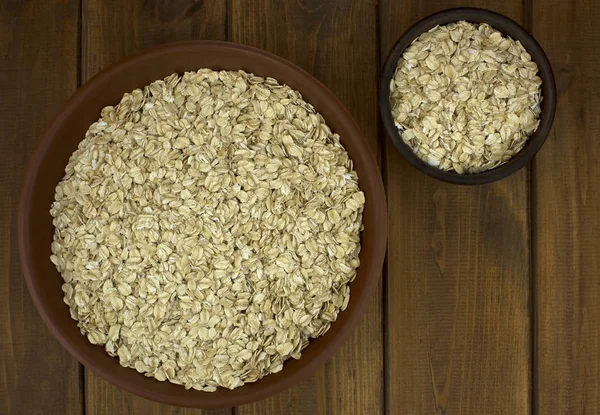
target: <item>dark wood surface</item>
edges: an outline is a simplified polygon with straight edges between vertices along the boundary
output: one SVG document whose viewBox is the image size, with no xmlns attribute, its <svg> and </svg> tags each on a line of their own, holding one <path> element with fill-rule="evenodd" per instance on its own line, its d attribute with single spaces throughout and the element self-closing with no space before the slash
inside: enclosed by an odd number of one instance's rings
<svg viewBox="0 0 600 415">
<path fill-rule="evenodd" d="M 600 58 L 599 2 L 592 0 L 419 1 L 405 0 L 131 0 L 0 0 L 0 289 L 0 413 L 13 414 L 369 414 L 528 414 L 600 414 L 600 139 Z M 76 88 L 104 67 L 140 49 L 173 41 L 191 39 L 221 39 L 252 45 L 280 55 L 314 74 L 344 102 L 364 131 L 380 162 L 387 189 L 390 221 L 388 255 L 381 286 L 359 327 L 334 357 L 312 377 L 293 388 L 267 400 L 241 407 L 207 411 L 177 408 L 155 403 L 122 391 L 80 366 L 54 339 L 35 310 L 22 279 L 16 244 L 17 203 L 24 167 L 42 131 Z M 436 10 L 463 5 L 486 7 L 511 17 L 531 31 L 545 49 L 554 68 L 558 89 L 558 109 L 552 133 L 534 161 L 515 175 L 497 183 L 475 187 L 461 187 L 441 183 L 422 175 L 399 156 L 379 125 L 377 103 L 378 71 L 393 42 L 413 23 Z"/>
<path fill-rule="evenodd" d="M 538 393 L 539 414 L 551 413 L 600 414 L 600 139 L 600 59 L 598 53 L 600 46 L 600 31 L 597 25 L 600 14 L 600 1 L 585 1 L 533 0 L 533 33 L 544 48 L 553 64 L 557 83 L 559 105 L 553 131 L 534 163 L 532 180 L 533 248 L 533 270 L 537 276 L 535 293 L 537 379 L 534 386 Z"/>
<path fill-rule="evenodd" d="M 388 252 L 387 319 L 389 350 L 387 362 L 388 384 L 387 395 L 390 413 L 422 414 L 436 411 L 454 413 L 526 413 L 530 408 L 531 363 L 529 299 L 529 251 L 528 172 L 525 168 L 504 180 L 488 185 L 466 187 L 444 183 L 424 175 L 403 160 L 388 140 L 386 155 L 390 231 Z M 421 18 L 438 10 L 465 5 L 462 1 L 414 2 L 410 6 L 390 0 L 381 2 L 382 52 L 387 51 L 407 27 Z M 523 6 L 521 2 L 499 2 L 491 0 L 471 4 L 495 10 L 518 21 L 523 21 Z"/>
<path fill-rule="evenodd" d="M 78 4 L 76 0 L 63 1 L 59 3 L 40 1 L 0 1 L 0 315 L 0 414 L 27 414 L 47 412 L 49 408 L 57 414 L 80 414 L 83 410 L 83 397 L 81 381 L 82 367 L 60 345 L 43 323 L 35 308 L 22 278 L 16 236 L 17 205 L 25 166 L 35 147 L 40 134 L 77 87 L 78 65 Z"/>
</svg>

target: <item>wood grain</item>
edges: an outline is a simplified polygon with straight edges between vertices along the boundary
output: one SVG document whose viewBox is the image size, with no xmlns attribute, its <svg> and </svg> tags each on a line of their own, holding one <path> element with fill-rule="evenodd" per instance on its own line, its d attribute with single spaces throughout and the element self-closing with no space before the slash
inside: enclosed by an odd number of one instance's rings
<svg viewBox="0 0 600 415">
<path fill-rule="evenodd" d="M 150 401 L 125 391 L 97 376 L 88 370 L 85 377 L 86 407 L 86 415 L 118 415 L 122 414 L 159 415 L 228 415 L 232 414 L 232 409 L 214 409 L 212 410 L 204 409 L 182 408 L 169 405 L 165 405 Z"/>
<path fill-rule="evenodd" d="M 179 41 L 207 39 L 226 40 L 227 32 L 227 9 L 226 0 L 137 0 L 131 1 L 109 0 L 83 0 L 82 19 L 82 79 L 86 80 L 108 65 L 114 63 L 139 50 L 166 43 Z"/>
<path fill-rule="evenodd" d="M 370 141 L 373 151 L 377 153 L 377 62 L 376 1 L 363 0 L 351 1 L 329 1 L 307 0 L 289 1 L 267 0 L 233 0 L 230 13 L 232 17 L 231 40 L 261 48 L 277 54 L 304 68 L 330 88 L 344 103 L 354 116 Z M 265 401 L 236 408 L 236 414 L 375 414 L 383 412 L 383 352 L 381 328 L 381 294 L 371 302 L 367 315 L 353 335 L 327 365 L 314 376 L 293 388 Z"/>
<path fill-rule="evenodd" d="M 18 200 L 25 166 L 42 132 L 77 86 L 77 45 L 78 1 L 72 0 L 55 3 L 42 0 L 0 2 L 0 225 L 0 340 L 0 414 L 15 414 L 45 413 L 49 407 L 54 413 L 69 414 L 82 414 L 82 402 L 80 366 L 56 341 L 42 321 L 33 304 L 25 286 L 19 261 L 16 224 Z"/>
<path fill-rule="evenodd" d="M 485 414 L 521 414 L 530 412 L 531 369 L 530 356 L 529 276 L 530 260 L 528 216 L 528 170 L 523 169 L 508 179 L 489 185 L 466 187 L 442 183 L 420 173 L 403 159 L 388 139 L 386 143 L 389 237 L 387 279 L 387 366 L 388 370 L 387 409 L 390 414 L 463 413 Z M 524 17 L 521 2 L 472 1 L 466 3 L 452 0 L 415 2 L 384 0 L 380 4 L 381 56 L 385 57 L 399 36 L 412 24 L 429 14 L 445 8 L 469 5 L 494 9 L 519 21 Z"/>
<path fill-rule="evenodd" d="M 553 66 L 558 88 L 558 106 L 553 131 L 536 159 L 534 174 L 534 211 L 536 215 L 534 230 L 537 236 L 534 265 L 537 270 L 538 356 L 538 413 L 599 414 L 600 410 L 600 242 L 598 235 L 600 228 L 599 210 L 600 202 L 600 142 L 597 135 L 600 130 L 600 59 L 597 52 L 600 42 L 598 23 L 600 16 L 600 4 L 596 1 L 567 1 L 535 0 L 534 5 L 534 34 L 545 50 Z"/>
<path fill-rule="evenodd" d="M 138 50 L 169 42 L 199 39 L 212 39 L 225 40 L 227 29 L 227 8 L 225 0 L 212 1 L 208 0 L 202 1 L 179 0 L 175 1 L 160 0 L 134 1 L 106 0 L 84 0 L 82 12 L 82 54 L 81 59 L 82 79 L 85 81 L 106 66 L 117 61 Z M 123 391 L 86 370 L 85 402 L 88 414 L 119 414 L 123 413 L 158 414 L 231 414 L 231 409 L 208 411 L 179 408 L 156 403 Z"/>
</svg>

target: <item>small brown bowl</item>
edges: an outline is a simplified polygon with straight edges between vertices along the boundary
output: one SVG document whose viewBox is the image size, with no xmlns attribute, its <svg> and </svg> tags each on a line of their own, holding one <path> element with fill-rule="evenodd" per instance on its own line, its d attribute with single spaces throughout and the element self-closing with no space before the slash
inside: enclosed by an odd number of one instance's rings
<svg viewBox="0 0 600 415">
<path fill-rule="evenodd" d="M 492 182 L 506 177 L 523 167 L 531 160 L 541 147 L 549 134 L 554 119 L 556 104 L 556 87 L 552 68 L 543 50 L 534 37 L 521 26 L 506 16 L 485 9 L 473 8 L 457 8 L 441 11 L 426 17 L 409 28 L 399 39 L 393 47 L 386 60 L 381 78 L 379 101 L 381 115 L 385 129 L 398 151 L 414 166 L 421 171 L 440 180 L 457 184 L 482 184 Z M 463 20 L 474 23 L 487 23 L 504 34 L 520 41 L 539 68 L 538 76 L 542 79 L 542 97 L 540 123 L 537 130 L 530 136 L 525 145 L 517 154 L 506 163 L 498 167 L 484 172 L 473 174 L 460 174 L 453 172 L 441 170 L 428 164 L 415 155 L 411 148 L 404 143 L 393 120 L 389 98 L 390 94 L 390 83 L 394 76 L 397 64 L 406 48 L 423 33 L 439 25 L 443 25 Z"/>
<path fill-rule="evenodd" d="M 281 58 L 257 49 L 232 43 L 212 41 L 193 41 L 165 45 L 142 52 L 102 71 L 77 91 L 46 131 L 28 168 L 21 197 L 18 222 L 19 248 L 25 279 L 34 302 L 44 321 L 62 344 L 74 357 L 99 376 L 132 393 L 167 404 L 192 407 L 225 407 L 249 403 L 280 392 L 312 374 L 336 351 L 356 326 L 378 284 L 386 248 L 387 223 L 385 194 L 377 163 L 356 122 L 338 99 L 322 84 L 306 72 Z M 353 160 L 366 201 L 363 223 L 361 261 L 356 278 L 350 285 L 351 296 L 347 309 L 342 312 L 325 335 L 311 341 L 299 360 L 288 360 L 281 371 L 233 390 L 219 389 L 213 393 L 188 390 L 181 386 L 147 377 L 130 368 L 120 367 L 118 359 L 108 356 L 103 347 L 93 345 L 80 332 L 63 301 L 62 279 L 49 258 L 54 229 L 49 210 L 54 199 L 55 187 L 65 174 L 64 170 L 70 156 L 77 147 L 89 126 L 99 118 L 100 111 L 104 106 L 118 103 L 123 94 L 175 73 L 204 68 L 234 70 L 243 69 L 261 76 L 271 76 L 299 91 L 323 116 L 333 131 L 339 133 L 342 142 Z"/>
</svg>

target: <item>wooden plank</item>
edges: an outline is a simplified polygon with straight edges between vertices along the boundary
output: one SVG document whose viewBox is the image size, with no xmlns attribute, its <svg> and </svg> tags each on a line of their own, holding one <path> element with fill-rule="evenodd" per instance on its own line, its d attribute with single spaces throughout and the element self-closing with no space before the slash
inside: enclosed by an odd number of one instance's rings
<svg viewBox="0 0 600 415">
<path fill-rule="evenodd" d="M 352 113 L 369 139 L 373 149 L 377 152 L 377 69 L 376 0 L 338 1 L 318 1 L 238 0 L 232 2 L 232 14 L 231 40 L 261 48 L 282 56 L 312 73 L 338 96 Z M 236 408 L 236 414 L 311 414 L 315 413 L 374 414 L 383 412 L 383 377 L 381 291 L 371 303 L 367 314 L 351 338 L 328 364 L 314 376 L 293 388 L 265 401 Z"/>
<path fill-rule="evenodd" d="M 16 229 L 17 207 L 24 169 L 41 134 L 77 85 L 77 46 L 78 0 L 66 0 L 59 3 L 40 0 L 0 2 L 0 216 L 0 316 L 0 414 L 46 413 L 49 407 L 54 413 L 69 414 L 81 414 L 83 410 L 79 363 L 64 350 L 43 323 L 26 289 L 19 261 Z"/>
<path fill-rule="evenodd" d="M 125 391 L 97 376 L 88 370 L 85 377 L 86 407 L 86 415 L 129 414 L 158 415 L 228 415 L 232 413 L 232 409 L 202 409 L 184 408 L 161 404 L 147 400 L 138 396 Z"/>
<path fill-rule="evenodd" d="M 82 19 L 82 77 L 85 81 L 105 67 L 139 50 L 170 42 L 205 39 L 226 40 L 227 34 L 227 7 L 226 0 L 199 1 L 185 0 L 166 1 L 160 0 L 137 0 L 131 1 L 109 0 L 83 0 Z"/>
<path fill-rule="evenodd" d="M 558 106 L 553 131 L 536 159 L 534 174 L 534 204 L 536 244 L 535 249 L 535 267 L 537 271 L 538 353 L 538 413 L 596 414 L 600 412 L 600 263 L 599 219 L 600 193 L 600 143 L 598 139 L 600 128 L 600 76 L 598 72 L 600 39 L 597 22 L 600 17 L 600 4 L 594 1 L 576 0 L 568 1 L 534 0 L 534 34 L 545 50 L 553 66 L 558 88 Z"/>
<path fill-rule="evenodd" d="M 406 162 L 388 140 L 386 144 L 389 219 L 387 331 L 388 350 L 387 361 L 387 408 L 390 414 L 465 413 L 526 413 L 530 410 L 531 368 L 530 357 L 529 275 L 530 261 L 528 214 L 528 170 L 523 169 L 511 177 L 490 185 L 464 187 L 442 183 L 422 174 Z M 382 57 L 386 55 L 399 36 L 412 24 L 429 14 L 446 8 L 470 5 L 493 9 L 518 21 L 524 20 L 521 2 L 470 1 L 403 1 L 381 0 L 380 14 Z"/>
<path fill-rule="evenodd" d="M 168 2 L 159 0 L 147 1 L 139 0 L 131 1 L 109 0 L 84 0 L 82 12 L 82 77 L 85 81 L 109 64 L 113 63 L 138 50 L 169 42 L 199 39 L 212 39 L 225 40 L 227 35 L 227 6 L 225 0 L 209 1 L 197 1 L 181 0 Z M 231 414 L 231 409 L 207 411 L 181 408 L 159 404 L 123 391 L 86 370 L 86 408 L 88 414 L 110 414 L 133 413 L 156 414 Z"/>
</svg>

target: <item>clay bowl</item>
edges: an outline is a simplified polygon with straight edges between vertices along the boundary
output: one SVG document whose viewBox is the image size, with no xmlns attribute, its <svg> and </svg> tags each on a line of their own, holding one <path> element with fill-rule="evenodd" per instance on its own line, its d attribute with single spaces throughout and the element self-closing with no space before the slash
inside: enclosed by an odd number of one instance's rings
<svg viewBox="0 0 600 415">
<path fill-rule="evenodd" d="M 539 150 L 549 134 L 554 119 L 556 104 L 556 87 L 552 68 L 543 50 L 537 41 L 522 26 L 505 16 L 488 10 L 475 8 L 457 8 L 444 10 L 426 17 L 415 24 L 406 31 L 392 48 L 386 60 L 381 77 L 379 100 L 381 117 L 387 134 L 403 157 L 419 170 L 439 180 L 457 184 L 480 184 L 492 182 L 509 176 L 527 164 Z M 538 76 L 542 79 L 542 97 L 540 123 L 538 128 L 519 152 L 505 164 L 490 170 L 476 174 L 462 175 L 452 172 L 443 171 L 424 162 L 414 154 L 411 148 L 404 143 L 394 123 L 389 100 L 390 90 L 390 83 L 394 75 L 397 64 L 405 49 L 417 38 L 423 33 L 439 25 L 443 25 L 462 20 L 474 23 L 487 23 L 495 29 L 512 38 L 521 42 L 539 68 Z"/>
<path fill-rule="evenodd" d="M 225 42 L 209 41 L 193 41 L 165 45 L 142 52 L 104 70 L 77 91 L 58 115 L 44 135 L 27 171 L 20 203 L 18 226 L 20 254 L 26 282 L 34 302 L 44 321 L 63 346 L 79 361 L 98 375 L 129 392 L 167 404 L 192 407 L 223 407 L 243 404 L 262 399 L 286 389 L 315 372 L 340 346 L 348 337 L 365 311 L 369 300 L 377 287 L 385 253 L 387 229 L 385 194 L 377 163 L 359 127 L 342 104 L 327 88 L 305 71 L 279 57 L 254 48 Z M 101 346 L 94 346 L 80 332 L 63 301 L 62 278 L 50 261 L 53 227 L 49 210 L 54 198 L 54 189 L 63 176 L 68 159 L 84 136 L 87 129 L 97 119 L 103 106 L 117 104 L 123 94 L 177 72 L 196 70 L 203 67 L 232 70 L 243 69 L 261 76 L 271 76 L 299 91 L 322 114 L 333 131 L 337 132 L 353 160 L 366 201 L 362 239 L 361 264 L 356 278 L 351 285 L 351 298 L 346 310 L 342 312 L 325 335 L 312 341 L 299 360 L 287 360 L 282 371 L 233 390 L 220 389 L 213 393 L 188 390 L 181 386 L 146 377 L 135 370 L 121 367 L 117 359 L 109 356 Z"/>
</svg>

